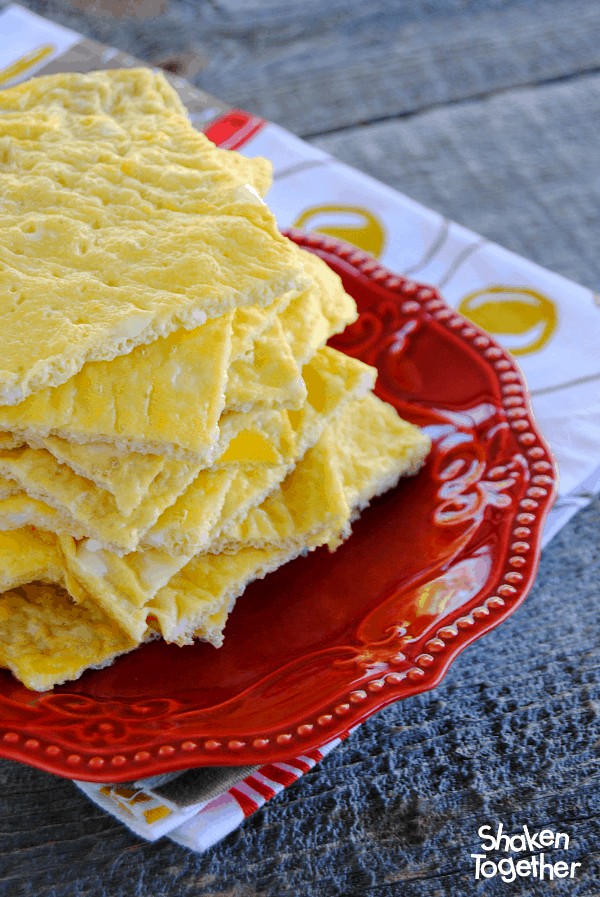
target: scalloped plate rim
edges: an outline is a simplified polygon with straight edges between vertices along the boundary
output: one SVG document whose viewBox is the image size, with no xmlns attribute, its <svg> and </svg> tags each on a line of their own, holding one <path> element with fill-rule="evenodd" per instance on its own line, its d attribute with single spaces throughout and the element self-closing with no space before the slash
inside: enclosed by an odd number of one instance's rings
<svg viewBox="0 0 600 897">
<path fill-rule="evenodd" d="M 327 743 L 367 719 L 376 712 L 397 701 L 433 689 L 440 684 L 454 660 L 472 643 L 508 619 L 527 597 L 538 570 L 543 525 L 555 497 L 557 486 L 556 462 L 535 422 L 525 379 L 517 363 L 494 339 L 447 304 L 436 288 L 421 284 L 392 272 L 361 250 L 332 237 L 290 229 L 283 231 L 299 245 L 318 254 L 334 256 L 355 272 L 394 294 L 397 299 L 434 302 L 446 314 L 441 323 L 459 320 L 497 352 L 496 358 L 508 361 L 523 389 L 524 405 L 531 430 L 552 466 L 550 473 L 552 481 L 537 517 L 532 549 L 528 556 L 528 571 L 517 596 L 500 604 L 486 616 L 460 628 L 449 644 L 435 671 L 409 681 L 407 676 L 395 682 L 393 672 L 382 674 L 385 687 L 366 706 L 360 703 L 350 706 L 324 730 L 317 730 L 298 719 L 294 723 L 297 729 L 310 729 L 288 747 L 284 740 L 268 750 L 232 739 L 226 747 L 205 735 L 197 737 L 204 742 L 204 751 L 196 753 L 200 746 L 186 739 L 177 751 L 165 742 L 160 748 L 135 748 L 136 755 L 126 758 L 118 750 L 131 753 L 132 749 L 114 745 L 112 749 L 84 750 L 93 755 L 85 769 L 79 763 L 83 759 L 76 751 L 84 752 L 81 743 L 73 745 L 69 750 L 47 743 L 46 732 L 35 737 L 18 731 L 18 726 L 5 726 L 0 718 L 0 757 L 15 760 L 60 776 L 98 782 L 120 782 L 196 766 L 249 764 L 281 761 Z M 4 697 L 0 689 L 0 711 Z M 93 758 L 102 760 L 94 766 Z M 455 334 L 461 335 L 457 328 L 452 328 Z M 75 693 L 75 699 L 85 696 Z"/>
</svg>

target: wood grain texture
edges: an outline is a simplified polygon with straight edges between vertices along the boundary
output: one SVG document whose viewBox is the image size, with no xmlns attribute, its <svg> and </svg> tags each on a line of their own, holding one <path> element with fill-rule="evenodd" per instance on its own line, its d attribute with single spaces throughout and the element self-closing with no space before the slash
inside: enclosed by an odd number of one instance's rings
<svg viewBox="0 0 600 897">
<path fill-rule="evenodd" d="M 594 0 L 448 0 L 371 0 L 367 3 L 350 0 L 304 0 L 301 4 L 281 0 L 214 0 L 210 2 L 171 0 L 163 16 L 147 18 L 114 18 L 73 9 L 68 0 L 26 0 L 24 5 L 92 37 L 154 62 L 181 54 L 196 54 L 209 61 L 193 78 L 194 84 L 230 103 L 262 115 L 305 137 L 397 116 L 518 86 L 571 77 L 600 68 L 600 5 Z"/>
<path fill-rule="evenodd" d="M 600 879 L 600 797 L 597 741 L 600 699 L 597 614 L 600 574 L 600 498 L 564 529 L 545 553 L 534 591 L 512 619 L 461 654 L 439 689 L 379 712 L 311 773 L 275 799 L 226 840 L 201 857 L 165 841 L 146 845 L 85 799 L 70 783 L 7 761 L 0 762 L 0 895 L 48 897 L 202 897 L 334 897 L 440 897 L 504 897 L 593 897 Z M 286 4 L 279 0 L 173 0 L 157 19 L 112 21 L 74 11 L 65 0 L 29 0 L 24 5 L 150 60 L 181 52 L 202 53 L 208 62 L 195 81 L 207 90 L 318 138 L 317 144 L 466 225 L 596 289 L 600 278 L 600 193 L 596 124 L 600 110 L 598 29 L 600 10 L 595 0 L 509 0 L 420 0 Z M 470 856 L 478 846 L 477 827 L 489 821 L 517 830 L 524 824 L 567 831 L 573 840 L 568 859 L 583 862 L 582 875 L 573 882 L 537 883 L 525 878 L 509 886 L 496 881 L 475 885 Z"/>
<path fill-rule="evenodd" d="M 431 110 L 406 118 L 343 131 L 314 140 L 317 146 L 481 234 L 545 266 L 596 290 L 600 289 L 600 254 L 597 247 L 600 230 L 600 171 L 597 134 L 600 117 L 600 73 L 556 83 L 516 89 L 481 99 Z"/>
</svg>

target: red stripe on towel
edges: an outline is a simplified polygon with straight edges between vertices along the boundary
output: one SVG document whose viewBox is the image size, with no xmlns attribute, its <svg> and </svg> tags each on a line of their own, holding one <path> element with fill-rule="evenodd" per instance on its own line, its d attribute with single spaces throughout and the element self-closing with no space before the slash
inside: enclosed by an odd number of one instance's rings
<svg viewBox="0 0 600 897">
<path fill-rule="evenodd" d="M 244 793 L 235 787 L 233 787 L 228 790 L 232 797 L 236 800 L 243 812 L 246 818 L 253 814 L 259 807 L 259 805 Z"/>
<path fill-rule="evenodd" d="M 300 776 L 279 768 L 272 764 L 268 764 L 260 769 L 261 774 L 275 782 L 285 786 L 292 785 L 290 784 L 294 783 Z"/>
<path fill-rule="evenodd" d="M 304 773 L 308 772 L 312 767 L 304 761 L 298 758 L 286 761 L 286 765 L 291 766 L 298 769 Z"/>
<path fill-rule="evenodd" d="M 276 794 L 275 790 L 254 776 L 249 776 L 243 781 L 249 786 L 267 800 L 271 798 Z"/>
<path fill-rule="evenodd" d="M 317 762 L 321 761 L 323 758 L 323 754 L 317 749 L 313 749 L 305 752 L 305 755 Z"/>
</svg>

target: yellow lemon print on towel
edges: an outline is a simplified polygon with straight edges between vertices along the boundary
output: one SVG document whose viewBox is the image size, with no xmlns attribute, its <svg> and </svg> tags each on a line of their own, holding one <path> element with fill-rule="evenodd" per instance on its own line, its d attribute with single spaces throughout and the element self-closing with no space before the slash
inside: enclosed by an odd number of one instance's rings
<svg viewBox="0 0 600 897">
<path fill-rule="evenodd" d="M 19 58 L 9 66 L 0 70 L 0 86 L 23 75 L 35 66 L 39 65 L 43 61 L 55 51 L 54 45 L 50 44 L 44 44 Z"/>
<path fill-rule="evenodd" d="M 309 231 L 316 231 L 348 242 L 376 257 L 381 255 L 385 241 L 384 227 L 377 217 L 370 211 L 362 207 L 345 205 L 317 205 L 307 209 L 294 221 L 294 226 Z"/>
<path fill-rule="evenodd" d="M 494 285 L 469 294 L 463 298 L 458 307 L 460 312 L 483 329 L 498 337 L 504 346 L 514 355 L 522 355 L 535 352 L 544 347 L 551 337 L 557 325 L 557 315 L 554 303 L 544 295 L 531 289 L 499 285 Z"/>
</svg>

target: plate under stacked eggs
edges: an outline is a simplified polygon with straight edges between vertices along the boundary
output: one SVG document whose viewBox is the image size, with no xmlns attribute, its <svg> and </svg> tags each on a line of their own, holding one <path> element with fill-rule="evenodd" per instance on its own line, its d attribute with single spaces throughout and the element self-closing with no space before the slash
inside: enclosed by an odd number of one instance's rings
<svg viewBox="0 0 600 897">
<path fill-rule="evenodd" d="M 430 447 L 428 438 L 372 393 L 377 371 L 324 345 L 356 318 L 356 308 L 337 276 L 321 261 L 283 238 L 263 197 L 271 183 L 269 163 L 217 149 L 192 127 L 175 92 L 161 75 L 142 69 L 38 78 L 0 93 L 0 662 L 28 687 L 42 691 L 109 662 L 154 637 L 185 645 L 198 638 L 220 646 L 228 614 L 248 583 L 321 544 L 333 550 L 350 534 L 350 522 L 378 494 L 419 469 Z"/>
</svg>

